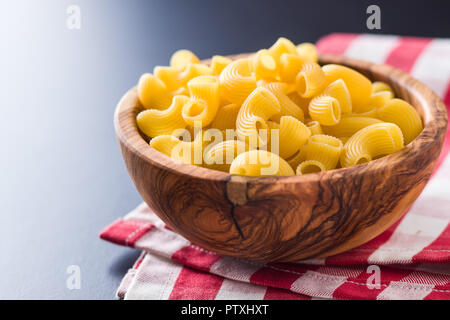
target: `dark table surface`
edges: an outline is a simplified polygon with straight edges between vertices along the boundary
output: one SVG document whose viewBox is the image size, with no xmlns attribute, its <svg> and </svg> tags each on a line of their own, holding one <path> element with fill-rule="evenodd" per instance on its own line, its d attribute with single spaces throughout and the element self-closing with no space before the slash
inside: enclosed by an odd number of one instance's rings
<svg viewBox="0 0 450 320">
<path fill-rule="evenodd" d="M 123 93 L 135 84 L 140 74 L 151 71 L 154 65 L 167 63 L 171 53 L 180 48 L 191 49 L 203 58 L 216 54 L 246 52 L 269 46 L 280 36 L 286 36 L 296 42 L 313 41 L 330 32 L 366 32 L 366 9 L 371 1 L 243 1 L 239 0 L 215 1 L 121 1 L 117 0 L 21 1 L 0 2 L 0 135 L 1 139 L 0 174 L 0 253 L 0 299 L 112 299 L 122 277 L 138 256 L 138 252 L 109 244 L 98 239 L 98 233 L 106 225 L 135 207 L 141 201 L 124 167 L 114 135 L 112 120 L 114 108 Z M 444 7 L 445 1 L 377 1 L 382 11 L 382 30 L 376 33 L 450 37 L 449 6 Z M 81 30 L 69 30 L 66 26 L 67 8 L 72 3 L 81 8 Z M 81 269 L 81 290 L 69 290 L 66 285 L 67 267 L 75 264 Z"/>
</svg>

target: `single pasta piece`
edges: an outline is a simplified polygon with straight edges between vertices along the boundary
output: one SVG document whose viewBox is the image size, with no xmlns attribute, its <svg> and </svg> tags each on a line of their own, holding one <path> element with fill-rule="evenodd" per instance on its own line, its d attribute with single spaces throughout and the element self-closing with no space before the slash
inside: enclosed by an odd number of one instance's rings
<svg viewBox="0 0 450 320">
<path fill-rule="evenodd" d="M 319 122 L 322 125 L 326 125 L 330 126 L 335 125 L 340 122 L 341 116 L 341 110 L 339 102 L 336 98 L 324 95 L 320 95 L 311 100 L 309 107 L 309 114 L 312 119 Z"/>
<path fill-rule="evenodd" d="M 240 106 L 239 106 L 235 104 L 228 104 L 218 109 L 216 116 L 212 122 L 211 125 L 212 128 L 216 128 L 220 130 L 231 129 L 235 129 L 237 116 L 239 112 Z"/>
<path fill-rule="evenodd" d="M 327 135 L 313 135 L 308 140 L 306 156 L 306 160 L 315 160 L 320 162 L 326 170 L 330 170 L 336 168 L 338 162 L 342 152 L 343 148 L 342 142 L 338 138 Z"/>
<path fill-rule="evenodd" d="M 272 82 L 268 83 L 262 83 L 260 86 L 265 88 L 275 95 L 275 96 L 279 102 L 280 106 L 280 112 L 272 117 L 273 120 L 279 122 L 281 117 L 287 115 L 291 116 L 301 121 L 305 120 L 304 119 L 304 115 L 303 110 L 299 107 L 290 99 L 286 93 L 287 89 L 287 84 L 280 82 Z"/>
<path fill-rule="evenodd" d="M 300 72 L 305 61 L 301 57 L 296 54 L 283 53 L 280 58 L 280 69 L 279 71 L 280 79 L 285 82 L 294 82 L 298 73 Z"/>
<path fill-rule="evenodd" d="M 192 52 L 188 50 L 179 50 L 174 53 L 171 57 L 170 62 L 170 66 L 173 67 L 178 68 L 182 68 L 186 67 L 189 63 L 200 63 L 200 61 L 198 57 Z"/>
<path fill-rule="evenodd" d="M 399 126 L 402 131 L 404 137 L 405 145 L 409 144 L 412 141 L 420 134 L 423 129 L 423 124 L 421 118 L 415 108 L 405 101 L 400 99 L 392 99 L 382 107 L 377 109 L 377 114 L 378 118 L 384 121 L 394 123 Z"/>
<path fill-rule="evenodd" d="M 325 75 L 321 67 L 317 63 L 313 62 L 308 62 L 303 65 L 302 70 L 298 74 L 295 81 L 297 93 L 304 98 L 308 98 L 316 95 L 320 93 L 324 88 L 326 84 L 325 81 L 326 80 Z"/>
<path fill-rule="evenodd" d="M 393 94 L 389 91 L 381 91 L 376 93 L 372 93 L 368 104 L 372 109 L 375 108 L 380 108 L 383 106 L 392 99 L 394 98 Z"/>
<path fill-rule="evenodd" d="M 311 173 L 315 173 L 325 171 L 327 170 L 323 164 L 319 161 L 315 160 L 305 160 L 300 163 L 297 167 L 296 172 L 297 175 L 302 175 Z"/>
<path fill-rule="evenodd" d="M 334 136 L 339 138 L 344 137 L 350 137 L 358 131 L 370 125 L 383 122 L 378 119 L 370 117 L 352 116 L 348 116 L 342 118 L 339 123 L 333 126 L 324 126 L 323 130 L 326 134 Z"/>
<path fill-rule="evenodd" d="M 256 87 L 256 79 L 254 75 L 251 71 L 250 64 L 248 59 L 239 59 L 234 61 L 225 67 L 219 77 L 220 86 L 221 94 L 227 98 L 230 102 L 239 105 L 241 105 L 248 96 Z"/>
<path fill-rule="evenodd" d="M 360 73 L 350 68 L 340 65 L 333 64 L 329 64 L 322 67 L 324 73 L 326 78 L 326 84 L 329 84 L 341 78 L 345 83 L 347 87 L 351 97 L 352 101 L 352 107 L 354 111 L 359 112 L 364 112 L 369 100 L 370 96 L 372 92 L 372 84 L 370 80 L 366 77 Z"/>
<path fill-rule="evenodd" d="M 204 152 L 204 163 L 206 167 L 212 169 L 225 172 L 229 172 L 232 161 L 240 154 L 250 150 L 250 147 L 245 142 L 238 140 L 225 140 L 225 141 L 217 143 L 207 147 Z"/>
<path fill-rule="evenodd" d="M 376 81 L 372 83 L 372 94 L 380 92 L 387 91 L 391 92 L 393 95 L 393 91 L 392 89 L 387 83 L 380 81 Z"/>
<path fill-rule="evenodd" d="M 267 49 L 260 50 L 251 58 L 253 70 L 257 80 L 264 79 L 274 81 L 276 79 L 278 72 L 277 68 L 277 64 L 273 57 L 272 57 Z"/>
<path fill-rule="evenodd" d="M 298 165 L 306 159 L 307 148 L 307 144 L 305 144 L 293 155 L 290 157 L 286 159 L 285 159 L 293 169 L 295 171 L 298 166 Z"/>
<path fill-rule="evenodd" d="M 257 147 L 263 146 L 267 144 L 267 131 L 268 127 L 266 121 L 274 115 L 280 112 L 280 104 L 274 95 L 268 90 L 266 88 L 258 87 L 247 98 L 242 105 L 239 111 L 236 123 L 236 130 L 240 139 L 247 142 L 252 146 Z M 266 129 L 266 135 L 260 133 L 260 129 Z"/>
<path fill-rule="evenodd" d="M 395 152 L 400 150 L 404 147 L 403 140 L 403 135 L 401 129 L 396 124 L 383 122 L 371 125 L 364 128 L 357 132 L 345 143 L 343 151 L 340 158 L 341 167 L 347 167 L 368 162 L 372 160 Z"/>
<path fill-rule="evenodd" d="M 297 49 L 295 45 L 289 40 L 283 37 L 280 37 L 268 50 L 269 52 L 275 60 L 278 66 L 279 63 L 280 65 L 280 59 L 282 54 L 287 53 L 297 55 Z"/>
<path fill-rule="evenodd" d="M 199 63 L 189 63 L 184 67 L 186 68 L 167 67 L 158 66 L 154 68 L 154 75 L 162 81 L 163 81 L 169 91 L 175 91 L 181 88 L 186 86 L 189 81 L 194 78 L 203 75 L 212 75 L 212 70 L 209 66 Z"/>
<path fill-rule="evenodd" d="M 172 96 L 164 83 L 159 79 L 153 75 L 149 73 L 144 73 L 140 78 L 138 82 L 137 89 L 139 100 L 145 109 L 157 109 L 161 110 L 166 109 L 170 105 L 172 100 Z"/>
<path fill-rule="evenodd" d="M 185 163 L 192 164 L 201 165 L 203 160 L 203 156 L 202 152 L 203 148 L 203 137 L 201 133 L 198 133 L 194 140 L 190 142 L 182 141 L 173 135 L 161 135 L 154 138 L 150 142 L 150 146 L 160 152 L 174 159 Z"/>
<path fill-rule="evenodd" d="M 216 76 L 200 76 L 188 81 L 188 86 L 191 99 L 184 105 L 182 112 L 183 119 L 192 127 L 196 121 L 200 123 L 202 127 L 206 127 L 212 122 L 218 111 L 220 98 L 219 93 L 219 83 Z"/>
<path fill-rule="evenodd" d="M 327 86 L 323 92 L 323 95 L 332 97 L 337 99 L 339 103 L 341 109 L 341 113 L 346 114 L 352 112 L 352 103 L 349 91 L 345 83 L 342 79 L 338 79 Z"/>
<path fill-rule="evenodd" d="M 288 158 L 295 154 L 308 140 L 311 135 L 310 129 L 304 124 L 302 122 L 291 116 L 282 116 L 281 118 L 279 132 L 279 155 L 284 159 Z"/>
<path fill-rule="evenodd" d="M 312 135 L 322 134 L 324 133 L 322 129 L 322 127 L 318 121 L 312 121 L 314 120 L 306 122 L 306 126 L 310 129 Z"/>
<path fill-rule="evenodd" d="M 184 129 L 187 125 L 182 116 L 181 113 L 183 106 L 190 100 L 187 96 L 178 95 L 173 98 L 171 106 L 167 109 L 164 110 L 152 109 L 145 110 L 139 113 L 137 117 L 137 124 L 139 129 L 146 135 L 152 138 L 161 135 L 171 135 L 176 129 Z"/>
<path fill-rule="evenodd" d="M 226 57 L 218 55 L 214 55 L 211 61 L 211 66 L 213 74 L 214 75 L 220 75 L 224 68 L 232 62 L 232 60 Z"/>
<path fill-rule="evenodd" d="M 250 151 L 242 153 L 235 158 L 231 164 L 230 169 L 231 174 L 250 176 L 287 176 L 294 175 L 294 171 L 286 161 L 275 154 L 264 150 L 250 150 Z"/>
<path fill-rule="evenodd" d="M 298 45 L 297 46 L 297 52 L 300 57 L 306 62 L 318 62 L 318 55 L 317 50 L 314 44 L 310 43 L 302 43 Z"/>
</svg>

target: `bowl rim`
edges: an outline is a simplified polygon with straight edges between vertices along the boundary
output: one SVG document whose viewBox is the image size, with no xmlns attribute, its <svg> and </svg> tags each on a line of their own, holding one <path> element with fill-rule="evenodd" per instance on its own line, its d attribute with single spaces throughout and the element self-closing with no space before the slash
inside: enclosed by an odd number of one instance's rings
<svg viewBox="0 0 450 320">
<path fill-rule="evenodd" d="M 312 182 L 323 179 L 328 175 L 335 178 L 337 173 L 343 173 L 352 170 L 357 174 L 356 168 L 363 168 L 366 176 L 368 172 L 379 171 L 380 160 L 393 167 L 412 156 L 417 156 L 417 150 L 423 152 L 432 146 L 436 141 L 429 138 L 437 136 L 441 138 L 441 148 L 447 125 L 447 113 L 445 105 L 437 95 L 423 83 L 403 71 L 387 65 L 376 64 L 371 62 L 340 56 L 324 54 L 319 56 L 320 65 L 335 63 L 344 65 L 363 73 L 376 74 L 391 74 L 391 79 L 403 78 L 402 83 L 407 94 L 416 96 L 421 102 L 421 116 L 424 126 L 423 130 L 413 141 L 397 152 L 369 162 L 345 168 L 339 168 L 305 175 L 256 177 L 233 175 L 229 173 L 214 170 L 178 161 L 150 147 L 137 128 L 136 119 L 139 109 L 136 86 L 130 89 L 120 100 L 114 112 L 114 125 L 117 138 L 121 144 L 125 146 L 136 156 L 163 170 L 167 170 L 180 175 L 184 175 L 199 179 L 213 181 L 228 181 L 235 177 L 240 177 L 236 180 L 241 182 L 256 181 L 260 183 L 273 183 L 275 179 L 277 183 L 289 183 Z M 228 56 L 233 59 L 247 57 L 250 53 Z M 412 87 L 421 88 L 412 93 Z M 208 63 L 209 59 L 202 62 Z M 429 101 L 435 102 L 430 105 Z"/>
</svg>

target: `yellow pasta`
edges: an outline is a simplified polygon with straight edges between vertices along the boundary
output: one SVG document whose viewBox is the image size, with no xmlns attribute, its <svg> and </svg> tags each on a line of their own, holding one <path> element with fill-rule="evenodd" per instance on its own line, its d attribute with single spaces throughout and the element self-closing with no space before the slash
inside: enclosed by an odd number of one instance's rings
<svg viewBox="0 0 450 320">
<path fill-rule="evenodd" d="M 321 67 L 317 63 L 313 62 L 309 62 L 304 64 L 301 70 L 298 74 L 295 81 L 297 93 L 304 98 L 308 98 L 318 94 L 323 90 L 326 84 L 325 81 L 326 80 L 325 75 Z"/>
<path fill-rule="evenodd" d="M 239 59 L 227 65 L 222 72 L 219 77 L 221 93 L 232 103 L 239 105 L 241 105 L 248 96 L 256 87 L 256 79 L 250 68 L 250 64 L 248 59 Z"/>
<path fill-rule="evenodd" d="M 279 155 L 284 159 L 288 158 L 295 154 L 308 140 L 311 135 L 310 129 L 304 124 L 295 118 L 290 116 L 282 116 L 281 119 L 279 129 Z"/>
<path fill-rule="evenodd" d="M 182 68 L 186 67 L 189 63 L 200 63 L 200 61 L 198 57 L 192 52 L 188 50 L 177 50 L 172 56 L 170 60 L 170 66 L 173 67 L 178 68 Z"/>
<path fill-rule="evenodd" d="M 345 83 L 342 79 L 338 79 L 327 86 L 323 92 L 323 95 L 332 97 L 337 99 L 340 105 L 341 113 L 346 114 L 352 112 L 352 103 L 349 91 Z"/>
<path fill-rule="evenodd" d="M 367 111 L 366 107 L 368 103 L 370 96 L 372 92 L 372 85 L 369 79 L 360 73 L 350 68 L 340 65 L 333 64 L 329 64 L 322 67 L 324 73 L 326 78 L 326 83 L 329 84 L 341 78 L 345 83 L 347 87 L 351 97 L 353 110 L 356 112 L 360 112 Z"/>
<path fill-rule="evenodd" d="M 281 55 L 285 53 L 297 55 L 297 49 L 295 45 L 289 40 L 285 38 L 281 37 L 269 48 L 269 52 L 275 60 L 277 64 L 279 64 Z"/>
<path fill-rule="evenodd" d="M 203 138 L 202 133 L 199 133 L 194 140 L 195 141 L 190 142 L 182 141 L 173 135 L 161 135 L 154 138 L 150 141 L 150 146 L 155 149 L 164 154 L 174 159 L 185 163 L 201 165 L 203 161 L 203 156 L 202 152 L 203 148 Z"/>
<path fill-rule="evenodd" d="M 188 86 L 191 98 L 184 106 L 182 112 L 183 118 L 187 124 L 193 126 L 196 121 L 200 122 L 202 127 L 208 126 L 213 120 L 216 115 L 218 110 L 220 97 L 219 96 L 219 83 L 216 77 L 212 76 L 200 76 L 188 81 Z"/>
<path fill-rule="evenodd" d="M 300 57 L 306 62 L 318 62 L 318 55 L 317 50 L 314 44 L 310 43 L 304 43 L 297 45 L 297 52 Z"/>
<path fill-rule="evenodd" d="M 203 75 L 212 75 L 212 69 L 208 66 L 198 63 L 188 63 L 185 68 L 168 67 L 164 67 L 160 66 L 154 68 L 154 75 L 162 81 L 163 81 L 169 91 L 174 91 L 186 86 L 188 81 L 196 77 Z"/>
<path fill-rule="evenodd" d="M 286 115 L 291 116 L 301 121 L 305 120 L 304 119 L 304 115 L 303 110 L 299 107 L 290 99 L 286 93 L 287 89 L 287 84 L 280 82 L 273 82 L 269 83 L 264 83 L 260 85 L 260 86 L 265 88 L 269 90 L 277 99 L 280 105 L 280 112 L 272 117 L 273 120 L 279 122 L 281 117 Z"/>
<path fill-rule="evenodd" d="M 204 156 L 204 163 L 208 168 L 216 170 L 225 172 L 229 172 L 232 161 L 240 154 L 250 150 L 249 146 L 245 142 L 238 140 L 225 140 L 205 149 Z"/>
<path fill-rule="evenodd" d="M 294 82 L 298 73 L 300 72 L 305 61 L 301 57 L 296 54 L 283 53 L 280 58 L 280 63 L 279 71 L 280 79 L 285 82 Z"/>
<path fill-rule="evenodd" d="M 250 151 L 242 153 L 235 158 L 231 164 L 230 169 L 230 173 L 233 174 L 249 176 L 285 176 L 294 175 L 294 172 L 290 165 L 286 161 L 275 154 L 264 150 L 250 150 Z"/>
<path fill-rule="evenodd" d="M 274 81 L 276 79 L 278 72 L 277 68 L 277 64 L 273 57 L 270 54 L 268 50 L 262 49 L 257 52 L 252 58 L 252 67 L 254 73 L 257 80 L 264 79 Z"/>
<path fill-rule="evenodd" d="M 301 175 L 357 165 L 400 150 L 418 136 L 423 129 L 423 122 L 415 108 L 405 101 L 397 98 L 390 85 L 381 81 L 372 82 L 361 73 L 343 65 L 331 64 L 319 66 L 317 49 L 312 43 L 303 43 L 296 46 L 287 38 L 280 38 L 268 49 L 262 49 L 247 57 L 235 60 L 215 54 L 209 63 L 203 63 L 191 50 L 178 50 L 170 57 L 170 66 L 156 66 L 152 74 L 146 73 L 141 76 L 137 85 L 137 96 L 143 109 L 136 117 L 136 123 L 144 138 L 150 138 L 150 146 L 178 161 L 234 174 L 253 176 Z"/>
<path fill-rule="evenodd" d="M 342 167 L 347 167 L 368 162 L 379 157 L 390 154 L 402 149 L 404 145 L 403 140 L 403 135 L 401 129 L 396 124 L 383 122 L 371 125 L 362 129 L 356 133 L 345 143 L 343 151 L 341 155 L 340 162 Z"/>
<path fill-rule="evenodd" d="M 400 99 L 392 99 L 382 107 L 377 109 L 377 114 L 378 118 L 384 121 L 394 123 L 399 126 L 403 134 L 404 138 L 405 145 L 409 144 L 413 140 L 418 136 L 423 129 L 423 124 L 421 119 L 418 113 L 415 108 L 405 101 Z"/>
<path fill-rule="evenodd" d="M 309 107 L 309 114 L 312 119 L 319 122 L 322 125 L 326 125 L 330 126 L 335 125 L 340 122 L 341 116 L 341 112 L 340 105 L 337 99 L 329 96 L 321 95 L 311 100 Z"/>
<path fill-rule="evenodd" d="M 385 91 L 391 92 L 393 95 L 393 91 L 392 89 L 387 83 L 379 81 L 376 81 L 372 83 L 372 94 Z"/>
<path fill-rule="evenodd" d="M 155 137 L 159 135 L 171 135 L 176 130 L 185 128 L 187 124 L 183 119 L 181 112 L 184 105 L 188 102 L 189 98 L 185 96 L 179 95 L 173 98 L 173 102 L 169 108 L 164 110 L 152 109 L 145 110 L 139 113 L 137 117 L 137 124 L 140 130 L 149 137 Z"/>
<path fill-rule="evenodd" d="M 211 66 L 213 74 L 214 75 L 220 75 L 224 68 L 232 62 L 232 60 L 228 58 L 223 56 L 216 55 L 212 58 L 211 62 Z"/>
<path fill-rule="evenodd" d="M 314 160 L 305 160 L 300 163 L 297 167 L 296 172 L 297 175 L 302 175 L 311 173 L 315 173 L 325 171 L 327 170 L 325 166 L 320 161 Z"/>
<path fill-rule="evenodd" d="M 239 112 L 240 106 L 239 106 L 235 104 L 228 104 L 218 109 L 216 116 L 212 122 L 211 125 L 212 128 L 216 128 L 221 130 L 230 129 L 235 129 L 237 116 Z"/>
<path fill-rule="evenodd" d="M 266 88 L 258 87 L 252 92 L 244 102 L 239 111 L 236 123 L 236 131 L 241 140 L 248 142 L 252 146 L 263 146 L 267 144 L 267 129 L 268 129 L 266 121 L 274 115 L 280 112 L 280 104 L 274 95 L 268 90 Z M 260 129 L 266 129 L 266 135 L 260 133 Z"/>
<path fill-rule="evenodd" d="M 358 131 L 370 125 L 383 122 L 381 120 L 371 117 L 351 116 L 341 118 L 339 123 L 333 126 L 323 126 L 323 130 L 326 134 L 331 135 L 337 137 L 350 137 Z"/>
<path fill-rule="evenodd" d="M 394 98 L 393 94 L 389 91 L 381 91 L 376 93 L 372 93 L 371 97 L 370 97 L 368 105 L 373 109 L 374 108 L 380 108 L 383 106 L 392 99 Z"/>
<path fill-rule="evenodd" d="M 288 96 L 297 106 L 301 108 L 304 114 L 304 115 L 308 113 L 308 109 L 309 103 L 311 100 L 311 98 L 305 98 L 301 97 L 296 91 L 288 94 Z"/>
<path fill-rule="evenodd" d="M 305 160 L 306 158 L 307 148 L 307 144 L 304 144 L 294 155 L 284 160 L 286 160 L 293 170 L 296 170 L 299 164 Z"/>
<path fill-rule="evenodd" d="M 149 73 L 144 73 L 140 78 L 138 82 L 137 88 L 138 96 L 139 100 L 144 107 L 148 109 L 160 109 L 158 110 L 166 109 L 170 105 L 172 100 L 172 96 L 166 86 L 161 80 Z"/>
<path fill-rule="evenodd" d="M 327 135 L 314 135 L 309 138 L 307 146 L 306 156 L 306 160 L 314 160 L 320 162 L 324 166 L 325 170 L 330 170 L 336 168 L 338 162 L 343 149 L 343 144 L 338 138 Z"/>
<path fill-rule="evenodd" d="M 305 123 L 307 124 L 306 125 L 310 130 L 312 135 L 322 134 L 324 133 L 322 129 L 322 127 L 318 121 L 309 121 Z"/>
</svg>

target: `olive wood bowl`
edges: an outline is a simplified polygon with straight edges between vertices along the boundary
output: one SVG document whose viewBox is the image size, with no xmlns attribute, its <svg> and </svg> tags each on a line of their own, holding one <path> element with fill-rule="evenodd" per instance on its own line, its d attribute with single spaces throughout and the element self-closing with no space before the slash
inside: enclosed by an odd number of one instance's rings
<svg viewBox="0 0 450 320">
<path fill-rule="evenodd" d="M 396 222 L 406 212 L 422 191 L 429 179 L 436 164 L 444 140 L 447 124 L 447 115 L 445 106 L 433 91 L 409 75 L 392 67 L 339 56 L 321 55 L 319 61 L 322 65 L 332 63 L 345 65 L 361 72 L 373 81 L 384 81 L 394 89 L 396 96 L 406 100 L 417 109 L 424 122 L 424 131 L 401 151 L 361 165 L 299 176 L 273 177 L 250 177 L 238 176 L 178 162 L 151 148 L 137 128 L 136 116 L 142 107 L 138 101 L 136 87 L 127 92 L 118 104 L 114 117 L 115 131 L 127 169 L 137 189 L 150 208 L 171 228 L 195 244 L 219 254 L 263 262 L 292 262 L 306 259 L 328 257 L 356 247 L 374 238 Z M 246 57 L 242 53 L 231 58 Z"/>
</svg>

